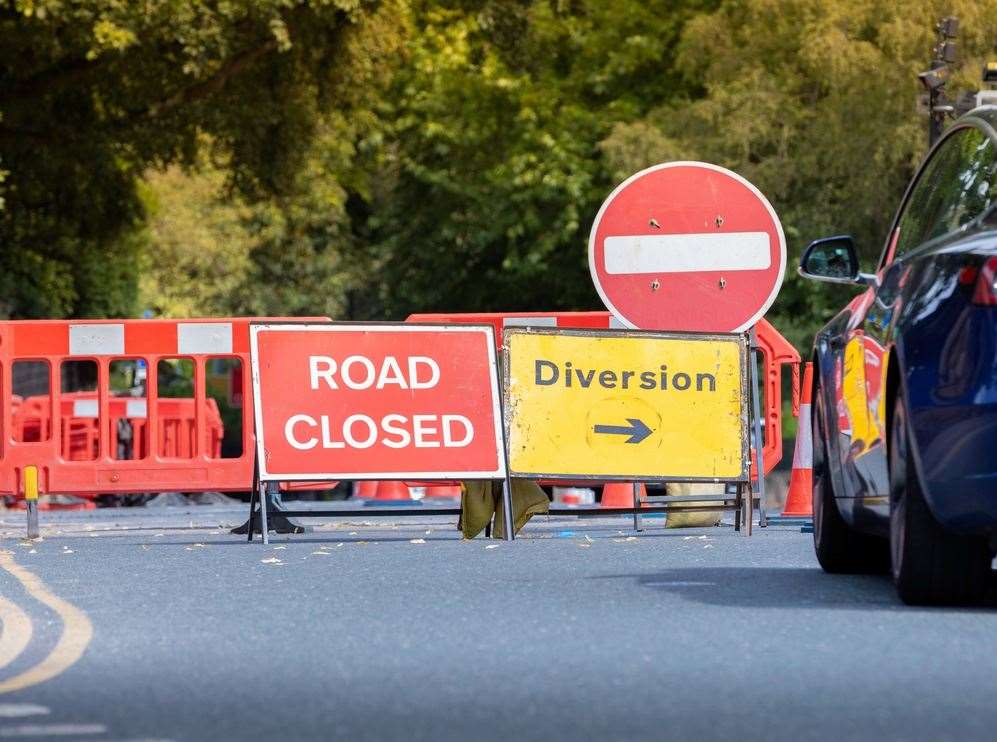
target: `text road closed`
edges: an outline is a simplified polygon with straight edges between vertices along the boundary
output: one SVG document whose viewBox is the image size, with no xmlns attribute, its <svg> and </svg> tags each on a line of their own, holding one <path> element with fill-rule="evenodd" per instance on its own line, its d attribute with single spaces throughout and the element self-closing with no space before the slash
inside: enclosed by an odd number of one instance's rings
<svg viewBox="0 0 997 742">
<path fill-rule="evenodd" d="M 263 475 L 289 479 L 354 478 L 498 478 L 504 475 L 492 329 L 484 327 L 390 325 L 283 324 L 253 327 L 254 386 Z"/>
</svg>

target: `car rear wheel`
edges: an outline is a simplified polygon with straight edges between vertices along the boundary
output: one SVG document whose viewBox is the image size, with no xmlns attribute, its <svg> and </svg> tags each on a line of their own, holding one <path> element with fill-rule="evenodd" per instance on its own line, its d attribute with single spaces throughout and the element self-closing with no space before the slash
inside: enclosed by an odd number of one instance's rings
<svg viewBox="0 0 997 742">
<path fill-rule="evenodd" d="M 908 417 L 902 396 L 897 394 L 890 433 L 889 467 L 890 479 L 890 540 L 893 577 L 899 596 L 905 603 L 915 605 L 976 605 L 983 599 L 989 578 L 992 556 L 986 539 L 949 533 L 942 529 L 929 510 L 913 461 L 910 445 Z"/>
<path fill-rule="evenodd" d="M 851 574 L 872 573 L 885 573 L 889 566 L 889 549 L 885 539 L 857 532 L 850 528 L 841 515 L 836 503 L 829 469 L 831 465 L 824 433 L 824 407 L 821 390 L 817 388 L 813 396 L 812 436 L 813 448 L 813 483 L 814 543 L 817 560 L 826 572 Z"/>
</svg>

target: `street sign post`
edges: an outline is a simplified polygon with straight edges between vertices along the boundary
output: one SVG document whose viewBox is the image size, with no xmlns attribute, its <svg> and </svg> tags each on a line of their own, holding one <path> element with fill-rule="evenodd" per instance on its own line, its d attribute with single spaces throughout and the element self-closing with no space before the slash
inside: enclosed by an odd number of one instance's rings
<svg viewBox="0 0 997 742">
<path fill-rule="evenodd" d="M 606 306 L 625 327 L 649 330 L 670 330 L 686 332 L 742 332 L 754 325 L 772 304 L 782 283 L 786 260 L 785 238 L 777 215 L 763 194 L 744 178 L 724 168 L 702 162 L 670 162 L 640 171 L 620 184 L 603 203 L 592 226 L 589 241 L 589 268 L 597 290 Z"/>
<path fill-rule="evenodd" d="M 749 476 L 747 390 L 747 344 L 744 335 L 703 335 L 574 330 L 511 330 L 506 331 L 505 406 L 511 476 L 628 481 L 744 482 Z"/>
</svg>

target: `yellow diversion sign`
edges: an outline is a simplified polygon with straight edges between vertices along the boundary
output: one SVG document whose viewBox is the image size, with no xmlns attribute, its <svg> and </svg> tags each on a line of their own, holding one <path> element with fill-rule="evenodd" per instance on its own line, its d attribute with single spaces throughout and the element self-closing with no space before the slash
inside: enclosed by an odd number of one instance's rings
<svg viewBox="0 0 997 742">
<path fill-rule="evenodd" d="M 510 330 L 506 330 L 505 413 L 511 475 L 630 480 L 677 480 L 690 481 L 747 480 L 749 467 L 746 380 L 747 346 L 743 335 L 695 335 L 579 330 Z"/>
</svg>

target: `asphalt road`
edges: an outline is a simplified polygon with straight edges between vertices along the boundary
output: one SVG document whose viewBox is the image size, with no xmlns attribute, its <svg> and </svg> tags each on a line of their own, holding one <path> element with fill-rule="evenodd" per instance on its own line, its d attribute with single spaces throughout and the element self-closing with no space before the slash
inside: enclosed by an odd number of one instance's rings
<svg viewBox="0 0 997 742">
<path fill-rule="evenodd" d="M 747 539 L 728 528 L 669 532 L 653 521 L 634 539 L 625 518 L 592 522 L 561 520 L 531 524 L 518 542 L 461 541 L 447 519 L 396 524 L 326 523 L 306 536 L 277 537 L 269 547 L 227 535 L 223 527 L 240 519 L 238 510 L 208 507 L 45 516 L 46 538 L 36 545 L 19 541 L 24 515 L 2 513 L 1 595 L 0 676 L 0 739 L 169 740 L 280 739 L 406 740 L 775 739 L 992 739 L 997 725 L 997 609 L 911 609 L 898 603 L 888 578 L 824 576 L 815 563 L 810 537 L 795 527 L 770 527 Z"/>
</svg>

